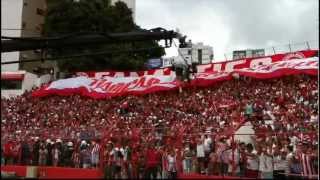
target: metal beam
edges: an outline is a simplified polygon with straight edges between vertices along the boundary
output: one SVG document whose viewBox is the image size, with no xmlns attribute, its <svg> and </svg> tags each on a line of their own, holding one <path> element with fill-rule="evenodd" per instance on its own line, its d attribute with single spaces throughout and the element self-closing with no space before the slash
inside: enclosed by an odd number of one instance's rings
<svg viewBox="0 0 320 180">
<path fill-rule="evenodd" d="M 69 37 L 53 38 L 35 37 L 15 38 L 11 38 L 5 37 L 5 41 L 2 36 L 1 45 L 1 52 L 23 51 L 27 50 L 44 49 L 53 49 L 60 48 L 77 47 L 93 45 L 102 44 L 120 43 L 137 41 L 158 40 L 171 40 L 174 38 L 180 38 L 181 35 L 173 31 L 164 31 L 160 32 L 134 32 L 122 33 L 104 34 L 106 35 L 100 34 L 94 34 L 74 36 Z"/>
</svg>

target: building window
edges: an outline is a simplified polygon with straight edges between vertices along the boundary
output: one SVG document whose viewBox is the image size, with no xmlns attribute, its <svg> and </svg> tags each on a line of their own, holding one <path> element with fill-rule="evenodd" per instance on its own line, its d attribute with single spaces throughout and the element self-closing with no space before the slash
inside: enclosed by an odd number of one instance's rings
<svg viewBox="0 0 320 180">
<path fill-rule="evenodd" d="M 198 49 L 198 63 L 201 64 L 202 64 L 202 49 Z"/>
<path fill-rule="evenodd" d="M 37 14 L 43 16 L 45 15 L 45 11 L 43 9 L 37 8 L 36 11 Z"/>
<path fill-rule="evenodd" d="M 24 1 L 23 6 L 27 6 L 28 4 L 29 3 L 25 2 Z"/>
<path fill-rule="evenodd" d="M 191 55 L 191 50 L 188 50 L 188 55 Z"/>
<path fill-rule="evenodd" d="M 22 89 L 22 81 L 20 80 L 1 80 L 1 90 L 18 90 Z"/>
</svg>

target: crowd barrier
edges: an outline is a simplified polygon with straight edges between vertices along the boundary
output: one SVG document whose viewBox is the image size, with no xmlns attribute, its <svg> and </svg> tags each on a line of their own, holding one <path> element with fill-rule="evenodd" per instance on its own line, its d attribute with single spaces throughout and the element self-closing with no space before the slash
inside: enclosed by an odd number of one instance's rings
<svg viewBox="0 0 320 180">
<path fill-rule="evenodd" d="M 22 177 L 38 178 L 51 179 L 61 178 L 74 179 L 99 179 L 103 177 L 103 176 L 102 172 L 98 169 L 84 169 L 72 168 L 54 167 L 38 166 L 40 167 L 30 166 L 1 166 L 1 171 L 8 172 L 14 172 L 17 176 Z"/>
<path fill-rule="evenodd" d="M 55 167 L 51 167 L 21 166 L 11 166 L 7 165 L 9 166 L 1 166 L 1 171 L 8 172 L 14 172 L 17 176 L 21 177 L 51 179 L 63 178 L 70 179 L 99 179 L 103 178 L 103 176 L 102 172 L 98 169 L 87 169 L 69 168 Z M 195 174 L 179 174 L 177 179 L 239 179 L 239 177 L 225 176 L 210 176 Z M 249 179 L 247 178 L 240 178 L 243 179 Z"/>
<path fill-rule="evenodd" d="M 252 178 L 242 177 L 226 176 L 211 176 L 196 174 L 180 174 L 182 175 L 178 175 L 178 179 L 254 179 Z"/>
<path fill-rule="evenodd" d="M 2 171 L 7 172 L 13 172 L 18 176 L 22 177 L 26 177 L 27 175 L 27 166 L 13 166 L 7 165 L 9 166 L 1 166 L 1 173 Z"/>
</svg>

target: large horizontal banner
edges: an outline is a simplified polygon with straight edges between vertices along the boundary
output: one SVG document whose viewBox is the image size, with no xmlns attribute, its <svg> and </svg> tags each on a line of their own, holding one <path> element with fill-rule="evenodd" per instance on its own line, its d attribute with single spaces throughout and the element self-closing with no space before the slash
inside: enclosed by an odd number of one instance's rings
<svg viewBox="0 0 320 180">
<path fill-rule="evenodd" d="M 41 97 L 51 95 L 67 95 L 78 94 L 98 99 L 104 98 L 108 98 L 116 96 L 145 94 L 160 91 L 177 89 L 181 84 L 176 79 L 175 75 L 168 76 L 164 76 L 146 75 L 148 76 L 136 77 L 110 77 L 92 78 L 83 76 L 56 81 L 34 92 L 32 96 Z M 280 77 L 286 75 L 305 73 L 312 75 L 317 75 L 318 71 L 318 57 L 314 57 L 312 58 L 298 59 L 275 62 L 267 65 L 263 64 L 259 64 L 252 68 L 247 68 L 237 69 L 229 72 L 223 71 L 219 72 L 215 71 L 195 74 L 195 78 L 189 83 L 194 86 L 209 86 L 218 81 L 224 81 L 229 80 L 236 76 L 247 76 L 262 79 Z"/>
<path fill-rule="evenodd" d="M 299 51 L 288 53 L 256 58 L 251 58 L 241 59 L 224 62 L 215 63 L 200 65 L 197 66 L 197 71 L 200 73 L 214 71 L 225 71 L 229 72 L 235 70 L 233 69 L 252 68 L 259 64 L 269 64 L 273 62 L 288 60 L 295 59 L 299 59 L 313 57 L 318 55 L 318 50 L 306 50 L 304 51 Z M 95 78 L 99 78 L 107 76 L 110 77 L 136 77 L 148 75 L 152 75 L 159 76 L 159 75 L 170 76 L 174 74 L 174 71 L 171 70 L 171 68 L 165 68 L 161 69 L 156 69 L 144 71 L 131 72 L 129 71 L 114 71 L 92 72 L 77 72 L 76 75 L 90 77 Z"/>
</svg>

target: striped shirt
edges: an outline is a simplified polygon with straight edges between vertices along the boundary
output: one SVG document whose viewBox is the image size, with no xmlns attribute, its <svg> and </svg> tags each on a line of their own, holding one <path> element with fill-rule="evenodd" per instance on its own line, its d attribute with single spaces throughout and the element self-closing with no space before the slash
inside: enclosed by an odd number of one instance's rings
<svg viewBox="0 0 320 180">
<path fill-rule="evenodd" d="M 100 150 L 100 145 L 99 144 L 95 144 L 92 149 L 91 153 L 94 154 L 99 154 Z"/>
<path fill-rule="evenodd" d="M 311 163 L 312 162 L 311 160 L 311 156 L 307 154 L 303 153 L 300 156 L 300 158 L 302 166 L 302 174 L 306 176 L 310 175 L 314 175 L 315 173 L 315 172 Z"/>
</svg>

